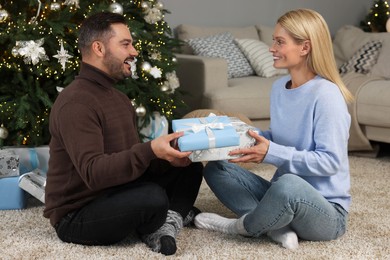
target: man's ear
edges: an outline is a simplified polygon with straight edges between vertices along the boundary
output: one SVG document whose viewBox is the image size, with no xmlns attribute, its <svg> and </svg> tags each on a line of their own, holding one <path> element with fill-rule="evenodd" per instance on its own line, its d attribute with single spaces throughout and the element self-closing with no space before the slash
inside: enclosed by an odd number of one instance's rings
<svg viewBox="0 0 390 260">
<path fill-rule="evenodd" d="M 105 48 L 103 43 L 99 41 L 94 41 L 92 44 L 92 52 L 96 55 L 100 57 L 104 56 L 105 52 Z"/>
<path fill-rule="evenodd" d="M 303 55 L 307 55 L 311 50 L 311 42 L 309 40 L 305 40 L 302 44 L 301 54 Z"/>
</svg>

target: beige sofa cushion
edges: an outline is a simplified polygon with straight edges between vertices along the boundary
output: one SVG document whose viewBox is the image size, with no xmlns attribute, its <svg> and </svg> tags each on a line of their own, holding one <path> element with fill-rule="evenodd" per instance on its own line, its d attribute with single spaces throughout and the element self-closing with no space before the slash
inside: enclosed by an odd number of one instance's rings
<svg viewBox="0 0 390 260">
<path fill-rule="evenodd" d="M 382 40 L 382 48 L 378 58 L 377 63 L 373 67 L 371 71 L 372 75 L 378 75 L 390 79 L 390 58 L 390 33 L 373 33 L 365 32 L 359 28 L 351 25 L 347 25 L 340 28 L 336 33 L 333 42 L 333 44 L 336 60 L 340 66 L 340 61 L 344 62 L 350 59 L 356 51 L 366 43 L 370 41 L 377 40 Z"/>
<path fill-rule="evenodd" d="M 281 76 L 277 76 L 268 78 L 264 78 L 256 76 L 249 76 L 249 77 L 229 79 L 228 88 L 211 90 L 204 93 L 203 105 L 208 108 L 217 109 L 224 111 L 232 111 L 244 114 L 250 118 L 257 119 L 269 119 L 270 113 L 270 94 L 273 82 Z"/>
<path fill-rule="evenodd" d="M 230 32 L 234 38 L 240 38 L 259 39 L 259 35 L 257 30 L 255 26 L 239 27 L 203 27 L 184 24 L 180 24 L 176 29 L 177 38 L 184 41 L 190 39 L 195 38 L 199 38 L 209 36 L 226 32 Z M 184 45 L 181 50 L 183 54 L 193 54 L 192 49 L 188 45 Z"/>
<path fill-rule="evenodd" d="M 379 80 L 366 83 L 360 90 L 356 101 L 357 103 L 357 116 L 359 123 L 365 125 L 382 127 L 389 128 L 390 126 L 390 93 L 389 84 L 386 84 L 384 81 Z"/>
</svg>

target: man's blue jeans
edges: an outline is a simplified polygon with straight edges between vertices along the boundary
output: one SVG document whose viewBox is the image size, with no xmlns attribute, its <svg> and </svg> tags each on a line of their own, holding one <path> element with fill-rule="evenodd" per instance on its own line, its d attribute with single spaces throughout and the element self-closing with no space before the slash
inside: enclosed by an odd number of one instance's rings
<svg viewBox="0 0 390 260">
<path fill-rule="evenodd" d="M 348 212 L 343 209 L 340 205 L 327 201 L 317 190 L 304 180 L 298 176 L 291 174 L 287 174 L 282 176 L 276 181 L 272 183 L 257 175 L 235 164 L 224 161 L 216 161 L 207 163 L 204 170 L 204 177 L 211 189 L 222 203 L 240 217 L 247 214 L 244 220 L 244 226 L 247 232 L 251 235 L 257 237 L 270 231 L 279 229 L 288 225 L 297 233 L 298 237 L 302 239 L 315 241 L 336 239 L 345 233 L 348 216 Z"/>
</svg>

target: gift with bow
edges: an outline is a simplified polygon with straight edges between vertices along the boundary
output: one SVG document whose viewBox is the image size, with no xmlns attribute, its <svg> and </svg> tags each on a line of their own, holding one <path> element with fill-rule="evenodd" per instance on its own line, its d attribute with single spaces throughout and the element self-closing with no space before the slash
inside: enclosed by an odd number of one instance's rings
<svg viewBox="0 0 390 260">
<path fill-rule="evenodd" d="M 204 150 L 212 148 L 235 146 L 239 145 L 240 137 L 231 123 L 229 117 L 225 116 L 208 116 L 210 117 L 196 118 L 191 118 L 172 120 L 172 129 L 176 132 L 184 131 L 184 135 L 178 139 L 178 144 L 180 151 L 187 151 Z"/>
</svg>

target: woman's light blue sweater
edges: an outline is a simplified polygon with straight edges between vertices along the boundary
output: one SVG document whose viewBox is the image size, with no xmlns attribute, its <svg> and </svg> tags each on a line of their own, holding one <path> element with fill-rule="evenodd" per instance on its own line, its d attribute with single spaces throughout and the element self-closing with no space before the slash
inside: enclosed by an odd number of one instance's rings
<svg viewBox="0 0 390 260">
<path fill-rule="evenodd" d="M 350 118 L 346 103 L 338 87 L 333 83 L 319 76 L 294 89 L 286 89 L 286 83 L 292 79 L 289 75 L 276 80 L 273 85 L 271 95 L 271 122 L 269 131 L 261 131 L 262 135 L 271 141 L 268 152 L 263 162 L 271 164 L 277 167 L 273 180 L 286 173 L 296 174 L 304 179 L 320 192 L 328 201 L 340 204 L 348 212 L 351 203 L 349 166 L 347 145 L 349 136 Z"/>
</svg>

